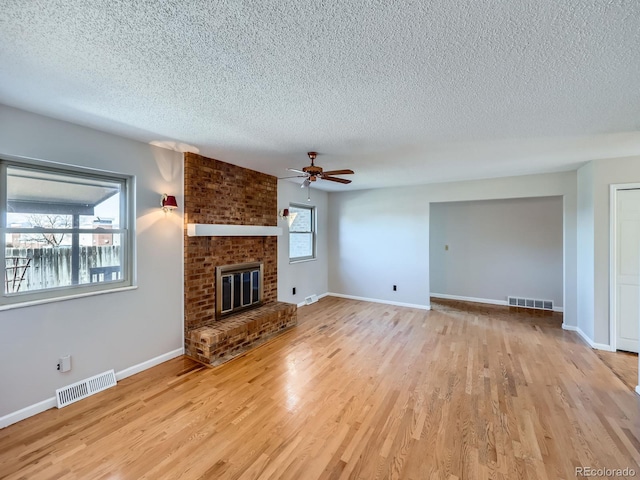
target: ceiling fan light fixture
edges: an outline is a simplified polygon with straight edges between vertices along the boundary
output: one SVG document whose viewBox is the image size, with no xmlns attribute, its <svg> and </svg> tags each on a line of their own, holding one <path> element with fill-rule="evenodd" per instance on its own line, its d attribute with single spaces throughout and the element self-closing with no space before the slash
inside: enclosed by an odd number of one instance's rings
<svg viewBox="0 0 640 480">
<path fill-rule="evenodd" d="M 324 171 L 322 167 L 318 166 L 315 166 L 314 162 L 317 157 L 317 152 L 307 152 L 311 165 L 304 167 L 300 170 L 292 168 L 286 168 L 290 171 L 301 174 L 300 177 L 304 177 L 305 179 L 301 185 L 301 188 L 309 187 L 311 183 L 317 181 L 318 179 L 345 184 L 350 184 L 351 180 L 336 177 L 333 175 L 345 175 L 354 173 L 352 169 L 347 169 Z"/>
</svg>

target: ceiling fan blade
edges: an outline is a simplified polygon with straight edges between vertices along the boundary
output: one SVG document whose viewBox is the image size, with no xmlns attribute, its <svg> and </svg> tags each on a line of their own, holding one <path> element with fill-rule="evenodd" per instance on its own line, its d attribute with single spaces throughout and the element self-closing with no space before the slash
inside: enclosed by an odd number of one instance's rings
<svg viewBox="0 0 640 480">
<path fill-rule="evenodd" d="M 310 185 L 310 181 L 309 178 L 306 178 L 302 184 L 301 183 L 301 188 L 304 188 L 309 186 Z"/>
<path fill-rule="evenodd" d="M 325 180 L 327 180 L 345 184 L 348 184 L 352 182 L 353 181 L 345 179 L 323 175 L 321 178 Z"/>
<path fill-rule="evenodd" d="M 278 180 L 283 179 L 300 178 L 304 178 L 307 176 L 305 175 L 296 175 L 294 176 L 282 177 L 278 177 Z"/>
<path fill-rule="evenodd" d="M 298 173 L 306 175 L 306 172 L 305 172 L 301 170 L 291 168 L 287 168 L 287 170 Z"/>
<path fill-rule="evenodd" d="M 322 175 L 326 177 L 327 175 L 331 176 L 332 175 L 354 174 L 354 171 L 349 169 L 345 169 L 341 170 L 325 171 Z"/>
</svg>

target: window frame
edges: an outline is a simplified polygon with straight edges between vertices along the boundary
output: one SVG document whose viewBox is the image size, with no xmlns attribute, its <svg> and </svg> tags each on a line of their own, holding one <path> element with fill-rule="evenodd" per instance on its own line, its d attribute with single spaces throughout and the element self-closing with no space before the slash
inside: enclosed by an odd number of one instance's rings
<svg viewBox="0 0 640 480">
<path fill-rule="evenodd" d="M 8 169 L 12 167 L 37 172 L 50 173 L 91 180 L 112 182 L 121 184 L 120 194 L 121 198 L 119 208 L 119 227 L 108 232 L 121 235 L 120 243 L 124 251 L 121 256 L 121 278 L 117 280 L 62 286 L 22 292 L 6 292 L 4 282 L 0 294 L 0 311 L 8 309 L 99 294 L 132 289 L 136 288 L 135 267 L 136 252 L 135 231 L 136 220 L 134 195 L 135 189 L 135 176 L 91 168 L 7 155 L 0 155 L 0 218 L 0 265 L 6 266 L 7 234 L 33 233 L 33 228 L 7 228 L 8 196 Z M 49 228 L 37 230 L 39 233 L 100 234 L 105 230 L 81 228 L 68 228 L 62 229 Z"/>
<path fill-rule="evenodd" d="M 302 204 L 290 203 L 290 212 L 292 208 L 309 210 L 311 214 L 311 223 L 310 221 L 311 231 L 297 232 L 293 232 L 289 228 L 289 252 L 288 252 L 290 264 L 303 262 L 317 260 L 317 254 L 316 248 L 317 244 L 316 240 L 317 232 L 317 211 L 316 206 Z M 299 234 L 308 234 L 310 233 L 312 237 L 312 254 L 309 256 L 291 257 L 291 241 L 292 235 Z"/>
</svg>

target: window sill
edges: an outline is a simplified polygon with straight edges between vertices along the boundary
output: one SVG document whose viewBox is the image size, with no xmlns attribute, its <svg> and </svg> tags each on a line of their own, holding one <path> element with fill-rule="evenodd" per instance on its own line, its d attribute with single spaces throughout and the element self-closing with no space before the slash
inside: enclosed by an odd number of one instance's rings
<svg viewBox="0 0 640 480">
<path fill-rule="evenodd" d="M 291 260 L 290 259 L 289 264 L 293 264 L 309 262 L 315 261 L 318 259 L 316 258 L 310 258 L 306 259 L 296 260 Z"/>
<path fill-rule="evenodd" d="M 50 298 L 46 298 L 4 305 L 0 305 L 0 311 L 8 310 L 39 305 L 55 302 L 65 301 L 73 299 L 81 298 L 118 292 L 134 290 L 139 287 L 135 286 L 116 287 L 117 288 L 80 293 L 81 294 L 72 294 Z"/>
</svg>

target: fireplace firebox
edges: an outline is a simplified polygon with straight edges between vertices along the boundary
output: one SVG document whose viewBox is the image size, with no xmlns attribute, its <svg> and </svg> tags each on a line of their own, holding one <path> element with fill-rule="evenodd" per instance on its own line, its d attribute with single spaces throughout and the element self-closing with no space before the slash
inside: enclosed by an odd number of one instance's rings
<svg viewBox="0 0 640 480">
<path fill-rule="evenodd" d="M 216 317 L 221 318 L 228 315 L 251 308 L 254 308 L 262 304 L 263 292 L 263 272 L 264 268 L 261 262 L 239 264 L 220 266 L 216 267 Z"/>
</svg>

